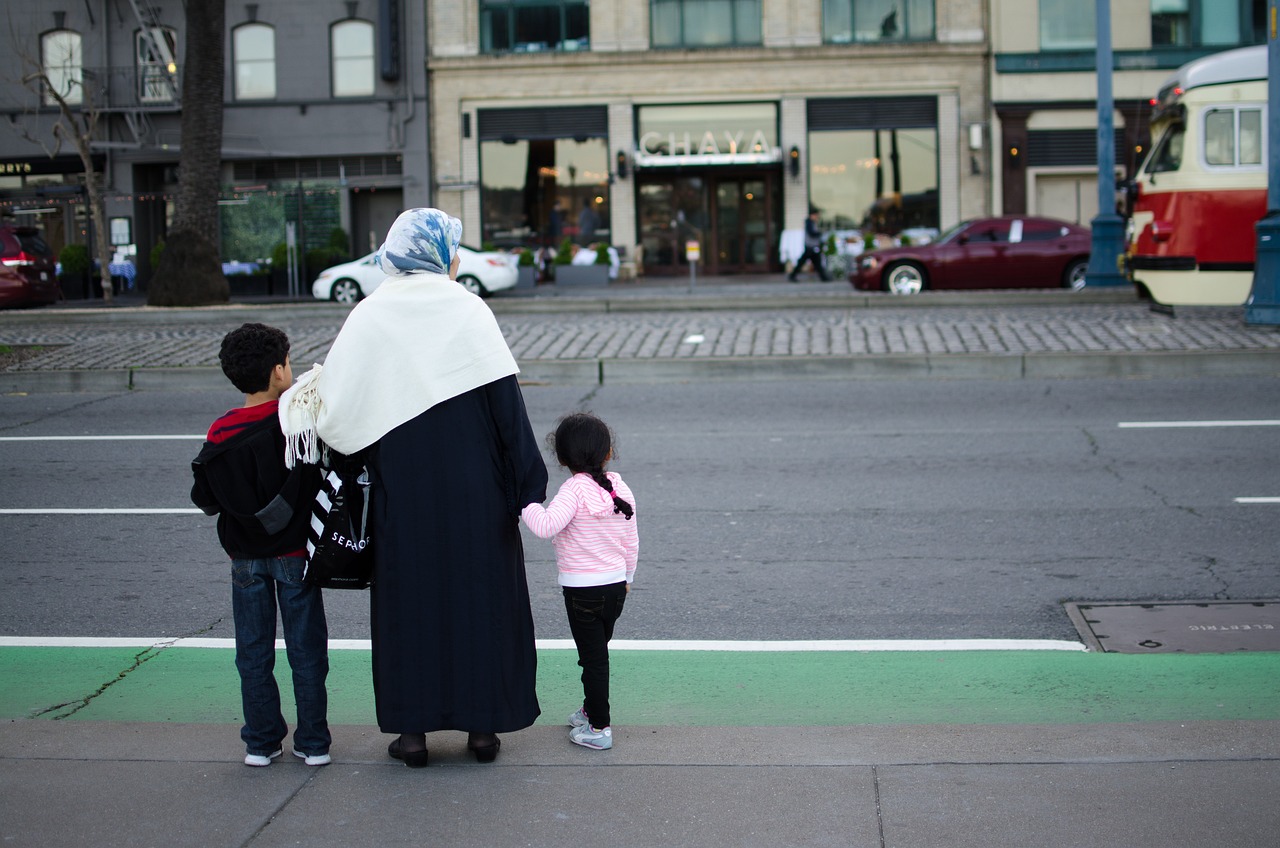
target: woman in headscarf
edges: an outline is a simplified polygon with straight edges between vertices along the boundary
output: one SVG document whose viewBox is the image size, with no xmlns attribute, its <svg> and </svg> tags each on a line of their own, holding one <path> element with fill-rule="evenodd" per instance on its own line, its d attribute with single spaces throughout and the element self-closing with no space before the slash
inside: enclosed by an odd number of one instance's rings
<svg viewBox="0 0 1280 848">
<path fill-rule="evenodd" d="M 378 723 L 383 732 L 399 735 L 388 747 L 389 755 L 417 768 L 427 764 L 425 733 L 445 729 L 468 731 L 468 747 L 482 763 L 495 759 L 500 743 L 496 734 L 530 726 L 540 712 L 535 692 L 536 653 L 518 517 L 524 505 L 545 500 L 547 474 L 516 380 L 518 368 L 488 306 L 455 282 L 462 223 L 437 209 L 411 209 L 398 216 L 378 254 L 388 279 L 351 311 L 322 366 L 316 365 L 281 399 L 281 421 L 290 445 L 287 461 L 316 461 L 322 444 L 345 454 L 362 454 L 371 475 L 370 523 L 376 564 L 371 599 L 373 679 Z"/>
</svg>

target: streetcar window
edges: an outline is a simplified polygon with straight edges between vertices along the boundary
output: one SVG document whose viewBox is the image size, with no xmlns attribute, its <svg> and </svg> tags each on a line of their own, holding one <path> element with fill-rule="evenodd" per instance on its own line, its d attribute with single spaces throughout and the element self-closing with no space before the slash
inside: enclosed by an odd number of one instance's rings
<svg viewBox="0 0 1280 848">
<path fill-rule="evenodd" d="M 1145 169 L 1148 174 L 1176 171 L 1180 169 L 1182 157 L 1185 128 L 1180 123 L 1170 127 L 1168 131 L 1162 136 L 1151 156 Z"/>
<path fill-rule="evenodd" d="M 1262 144 L 1263 135 L 1261 110 L 1254 109 L 1240 111 L 1240 165 L 1262 165 Z"/>
<path fill-rule="evenodd" d="M 1206 163 L 1211 165 L 1228 166 L 1235 164 L 1235 110 L 1211 110 L 1206 113 L 1204 124 L 1204 146 Z"/>
</svg>

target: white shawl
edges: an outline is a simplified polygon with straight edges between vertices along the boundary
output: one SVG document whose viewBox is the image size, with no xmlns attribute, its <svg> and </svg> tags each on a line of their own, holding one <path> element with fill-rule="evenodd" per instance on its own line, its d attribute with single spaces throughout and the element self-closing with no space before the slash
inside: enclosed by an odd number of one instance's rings
<svg viewBox="0 0 1280 848">
<path fill-rule="evenodd" d="M 443 274 L 419 273 L 390 277 L 351 311 L 322 365 L 316 364 L 280 397 L 279 417 L 286 439 L 286 465 L 292 467 L 296 461 L 317 463 L 322 443 L 348 455 L 369 446 L 395 428 L 441 402 L 520 371 L 492 313 L 483 301 Z"/>
</svg>

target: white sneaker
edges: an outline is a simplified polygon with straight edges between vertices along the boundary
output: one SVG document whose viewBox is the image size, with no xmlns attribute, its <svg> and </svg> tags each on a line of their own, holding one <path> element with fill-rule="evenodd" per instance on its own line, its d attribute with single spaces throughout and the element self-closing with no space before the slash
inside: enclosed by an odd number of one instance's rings
<svg viewBox="0 0 1280 848">
<path fill-rule="evenodd" d="M 612 736 L 611 727 L 606 726 L 602 729 L 595 729 L 589 724 L 571 728 L 569 735 L 570 740 L 576 744 L 596 750 L 607 750 L 612 748 Z"/>
<path fill-rule="evenodd" d="M 304 761 L 307 766 L 322 766 L 330 764 L 333 761 L 328 753 L 313 755 L 308 755 L 294 748 L 293 754 Z"/>
<path fill-rule="evenodd" d="M 278 749 L 268 755 L 246 754 L 244 761 L 245 765 L 255 767 L 262 767 L 269 766 L 273 760 L 282 755 L 282 750 Z"/>
</svg>

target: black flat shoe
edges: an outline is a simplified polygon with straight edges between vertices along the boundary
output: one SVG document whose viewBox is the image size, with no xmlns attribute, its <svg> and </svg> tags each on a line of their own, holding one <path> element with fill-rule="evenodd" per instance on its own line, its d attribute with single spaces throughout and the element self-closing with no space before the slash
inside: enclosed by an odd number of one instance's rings
<svg viewBox="0 0 1280 848">
<path fill-rule="evenodd" d="M 418 751 L 403 751 L 402 738 L 397 738 L 388 745 L 388 755 L 397 760 L 403 761 L 405 765 L 411 768 L 421 768 L 428 765 L 428 752 L 425 748 Z"/>
<path fill-rule="evenodd" d="M 472 751 L 478 763 L 490 763 L 496 760 L 502 742 L 495 734 L 487 733 L 469 733 L 467 748 Z"/>
</svg>

